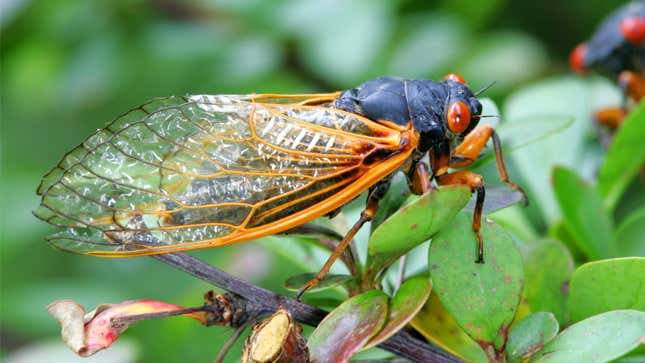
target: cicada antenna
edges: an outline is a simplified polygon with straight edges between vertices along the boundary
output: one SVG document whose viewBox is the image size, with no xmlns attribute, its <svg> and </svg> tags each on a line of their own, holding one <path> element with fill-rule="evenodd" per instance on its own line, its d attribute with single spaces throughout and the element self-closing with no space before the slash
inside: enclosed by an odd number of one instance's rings
<svg viewBox="0 0 645 363">
<path fill-rule="evenodd" d="M 492 81 L 491 83 L 485 86 L 479 90 L 474 93 L 474 96 L 477 97 L 490 88 L 497 83 L 495 82 L 497 81 Z"/>
<path fill-rule="evenodd" d="M 485 118 L 495 118 L 500 119 L 500 116 L 498 115 L 475 115 L 471 117 L 474 118 L 478 119 Z"/>
</svg>

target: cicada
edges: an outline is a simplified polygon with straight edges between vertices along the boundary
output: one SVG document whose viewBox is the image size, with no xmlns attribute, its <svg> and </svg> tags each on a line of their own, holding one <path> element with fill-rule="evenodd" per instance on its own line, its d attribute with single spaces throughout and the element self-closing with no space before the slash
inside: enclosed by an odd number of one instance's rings
<svg viewBox="0 0 645 363">
<path fill-rule="evenodd" d="M 601 24 L 588 42 L 579 45 L 572 51 L 569 60 L 572 69 L 578 73 L 585 74 L 592 70 L 605 74 L 617 79 L 624 96 L 622 107 L 605 109 L 596 113 L 596 119 L 602 124 L 614 129 L 619 126 L 628 110 L 631 102 L 639 102 L 645 95 L 645 2 L 640 1 L 626 4 L 609 15 Z"/>
<path fill-rule="evenodd" d="M 472 226 L 478 238 L 478 262 L 483 262 L 483 242 L 479 231 L 485 192 L 482 178 L 473 172 L 451 170 L 467 166 L 476 159 L 488 140 L 492 138 L 501 180 L 520 192 L 520 187 L 509 181 L 501 153 L 500 141 L 492 127 L 478 124 L 483 109 L 476 96 L 459 75 L 449 74 L 441 81 L 379 78 L 343 92 L 299 95 L 254 94 L 248 95 L 200 95 L 156 99 L 124 114 L 67 154 L 57 166 L 46 175 L 38 189 L 43 201 L 36 212 L 38 217 L 63 229 L 48 239 L 54 247 L 67 251 L 103 257 L 139 256 L 183 251 L 232 244 L 286 231 L 324 215 L 330 215 L 367 190 L 366 208 L 316 277 L 301 292 L 322 279 L 362 225 L 373 217 L 394 173 L 402 170 L 415 194 L 427 193 L 435 185 L 463 184 L 478 195 Z M 430 166 L 424 161 L 427 154 Z"/>
</svg>

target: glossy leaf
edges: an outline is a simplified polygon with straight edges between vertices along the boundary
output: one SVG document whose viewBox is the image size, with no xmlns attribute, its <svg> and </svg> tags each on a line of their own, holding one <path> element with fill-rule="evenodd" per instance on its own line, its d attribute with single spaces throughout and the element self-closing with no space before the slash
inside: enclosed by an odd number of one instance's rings
<svg viewBox="0 0 645 363">
<path fill-rule="evenodd" d="M 382 327 L 387 317 L 388 311 L 388 297 L 381 291 L 374 290 L 353 297 L 346 301 L 328 314 L 309 337 L 308 344 L 312 361 L 316 360 L 320 363 L 332 363 L 347 362 L 353 354 L 361 350 L 364 346 Z"/>
<path fill-rule="evenodd" d="M 617 227 L 615 239 L 619 255 L 624 256 L 634 256 L 645 257 L 645 206 L 635 211 L 624 219 L 622 223 Z"/>
<path fill-rule="evenodd" d="M 570 290 L 570 307 L 572 321 L 576 322 L 593 315 L 612 310 L 625 309 L 632 309 L 645 311 L 645 289 L 642 285 L 645 274 L 645 258 L 633 257 L 606 260 L 591 262 L 579 267 L 572 276 Z"/>
<path fill-rule="evenodd" d="M 645 149 L 643 146 L 643 140 L 645 140 L 645 103 L 641 103 L 641 105 L 630 113 L 626 118 L 613 139 L 604 161 L 600 169 L 598 176 L 598 189 L 605 199 L 605 206 L 612 210 L 627 187 L 630 181 L 634 178 L 645 163 Z"/>
<path fill-rule="evenodd" d="M 490 348 L 501 349 L 506 339 L 509 327 L 515 314 L 522 292 L 524 281 L 522 258 L 512 239 L 502 228 L 487 220 L 482 222 L 482 236 L 484 240 L 485 264 L 475 264 L 477 239 L 471 227 L 472 215 L 468 213 L 460 213 L 451 224 L 434 237 L 430 247 L 429 258 L 430 273 L 435 291 L 444 306 L 462 328 L 486 350 L 491 354 Z"/>
<path fill-rule="evenodd" d="M 349 275 L 344 275 L 328 274 L 325 278 L 313 287 L 306 291 L 310 292 L 321 291 L 336 287 L 344 284 L 348 282 L 353 280 L 353 277 Z M 285 289 L 292 291 L 297 291 L 316 276 L 316 273 L 305 273 L 288 278 L 285 282 Z"/>
<path fill-rule="evenodd" d="M 396 212 L 380 225 L 373 233 L 369 241 L 368 254 L 368 271 L 375 275 L 382 267 L 387 266 L 416 246 L 427 240 L 450 222 L 459 211 L 463 208 L 470 198 L 471 194 L 469 188 L 462 186 L 446 186 L 417 197 Z"/>
<path fill-rule="evenodd" d="M 431 285 L 427 276 L 418 276 L 406 280 L 400 287 L 393 298 L 390 299 L 387 319 L 381 331 L 366 344 L 365 348 L 376 346 L 393 335 L 405 326 L 417 313 L 422 308 L 429 296 L 431 291 Z"/>
<path fill-rule="evenodd" d="M 608 312 L 588 318 L 569 327 L 544 346 L 542 350 L 533 356 L 531 363 L 561 362 L 574 363 L 595 363 L 608 362 L 625 354 L 641 344 L 645 333 L 645 312 L 630 310 L 617 310 Z"/>
<path fill-rule="evenodd" d="M 568 323 L 568 312 L 569 282 L 574 269 L 574 264 L 570 253 L 562 243 L 554 239 L 542 239 L 523 245 L 522 252 L 525 269 L 526 283 L 525 290 L 527 302 L 533 312 L 548 311 L 553 313 L 560 323 L 564 324 Z"/>
<path fill-rule="evenodd" d="M 572 235 L 579 248 L 583 251 L 588 258 L 593 259 L 607 258 L 615 256 L 615 248 L 612 219 L 608 212 L 604 209 L 601 198 L 596 189 L 588 185 L 573 171 L 557 166 L 554 170 L 553 178 L 556 197 L 560 205 L 565 225 Z"/>
<path fill-rule="evenodd" d="M 438 346 L 442 349 L 471 363 L 487 363 L 488 361 L 484 352 L 476 342 L 464 332 L 454 319 L 445 309 L 439 300 L 435 292 L 433 291 L 423 307 L 415 317 L 411 320 L 410 325 L 413 327 L 427 339 Z"/>
<path fill-rule="evenodd" d="M 557 320 L 553 314 L 545 312 L 539 312 L 528 316 L 512 327 L 510 331 L 506 348 L 506 354 L 511 362 L 518 362 L 528 358 L 541 349 L 548 342 L 556 336 L 559 330 L 559 325 Z"/>
</svg>

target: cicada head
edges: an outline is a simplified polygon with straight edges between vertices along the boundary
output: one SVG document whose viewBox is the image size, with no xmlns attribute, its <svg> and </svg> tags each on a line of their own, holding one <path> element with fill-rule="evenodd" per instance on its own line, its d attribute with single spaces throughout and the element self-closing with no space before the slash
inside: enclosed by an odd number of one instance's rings
<svg viewBox="0 0 645 363">
<path fill-rule="evenodd" d="M 443 83 L 447 91 L 447 97 L 443 117 L 444 124 L 450 136 L 460 141 L 467 134 L 476 127 L 481 116 L 482 106 L 477 97 L 460 76 L 454 74 L 450 74 L 445 77 Z"/>
</svg>

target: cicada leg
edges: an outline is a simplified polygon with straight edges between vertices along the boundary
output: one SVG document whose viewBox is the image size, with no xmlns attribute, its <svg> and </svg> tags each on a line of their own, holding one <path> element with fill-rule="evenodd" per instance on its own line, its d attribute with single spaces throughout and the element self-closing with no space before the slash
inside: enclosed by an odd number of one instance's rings
<svg viewBox="0 0 645 363">
<path fill-rule="evenodd" d="M 475 209 L 473 215 L 472 229 L 476 234 L 478 241 L 478 255 L 475 263 L 484 263 L 483 240 L 480 230 L 484 199 L 485 199 L 485 189 L 483 185 L 483 178 L 479 175 L 475 173 L 467 171 L 458 171 L 456 172 L 443 174 L 436 177 L 437 182 L 441 185 L 465 185 L 470 187 L 471 191 L 476 192 L 477 196 L 476 200 Z"/>
<path fill-rule="evenodd" d="M 423 194 L 430 190 L 432 187 L 428 165 L 422 161 L 418 161 L 411 167 L 407 177 L 409 187 L 412 193 L 419 195 Z"/>
<path fill-rule="evenodd" d="M 489 139 L 492 139 L 494 148 L 497 167 L 500 178 L 503 182 L 513 189 L 521 193 L 526 206 L 529 203 L 526 194 L 520 186 L 510 181 L 508 175 L 502 153 L 500 138 L 491 126 L 486 124 L 478 126 L 465 137 L 463 142 L 457 147 L 454 154 L 450 160 L 450 166 L 456 168 L 465 167 L 471 164 L 479 155 Z M 473 217 L 472 228 L 476 235 L 478 240 L 478 246 L 476 263 L 484 263 L 483 239 L 480 231 L 483 208 L 483 204 L 485 199 L 485 190 L 482 177 L 475 173 L 467 171 L 458 171 L 451 173 L 446 172 L 435 176 L 439 185 L 465 185 L 469 187 L 471 191 L 476 192 L 476 202 Z M 442 168 L 443 172 L 448 168 Z"/>
<path fill-rule="evenodd" d="M 358 220 L 350 229 L 339 244 L 336 247 L 326 262 L 313 279 L 308 282 L 300 289 L 296 295 L 296 299 L 300 300 L 301 296 L 308 290 L 316 285 L 325 278 L 334 263 L 343 253 L 350 244 L 356 234 L 365 223 L 372 220 L 378 209 L 378 202 L 383 196 L 387 190 L 390 180 L 388 179 L 381 181 L 371 188 L 367 200 L 366 207 L 362 212 Z"/>
<path fill-rule="evenodd" d="M 498 172 L 500 178 L 507 186 L 521 193 L 526 207 L 529 201 L 527 196 L 523 189 L 514 182 L 510 181 L 503 157 L 500 138 L 493 128 L 488 123 L 477 127 L 468 134 L 460 145 L 456 148 L 455 153 L 451 159 L 450 166 L 454 168 L 459 168 L 469 166 L 478 157 L 485 146 L 488 140 L 492 138 Z"/>
<path fill-rule="evenodd" d="M 616 129 L 621 125 L 628 111 L 629 104 L 630 100 L 637 103 L 645 96 L 645 76 L 643 76 L 631 71 L 623 71 L 619 76 L 618 82 L 623 94 L 623 102 L 622 107 L 602 109 L 594 114 L 594 117 L 598 123 L 611 129 Z"/>
</svg>

